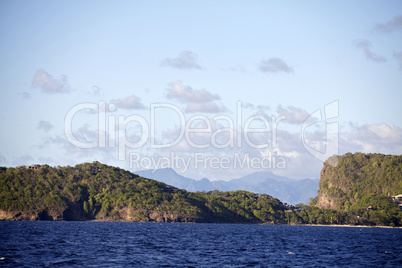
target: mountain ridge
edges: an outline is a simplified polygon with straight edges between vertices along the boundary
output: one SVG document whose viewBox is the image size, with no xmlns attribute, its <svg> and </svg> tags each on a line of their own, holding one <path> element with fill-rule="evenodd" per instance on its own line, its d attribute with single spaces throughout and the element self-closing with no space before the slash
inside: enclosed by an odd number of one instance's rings
<svg viewBox="0 0 402 268">
<path fill-rule="evenodd" d="M 306 178 L 297 180 L 282 176 L 276 175 L 269 171 L 261 171 L 253 173 L 237 178 L 226 181 L 221 180 L 211 181 L 206 178 L 199 180 L 192 179 L 179 174 L 171 168 L 166 168 L 164 169 L 135 171 L 138 175 L 160 181 L 178 188 L 193 192 L 202 191 L 210 191 L 214 190 L 225 191 L 230 191 L 243 190 L 261 194 L 267 194 L 279 199 L 283 202 L 294 205 L 301 203 L 308 204 L 311 198 L 313 198 L 317 195 L 318 189 L 318 179 L 312 179 Z"/>
</svg>

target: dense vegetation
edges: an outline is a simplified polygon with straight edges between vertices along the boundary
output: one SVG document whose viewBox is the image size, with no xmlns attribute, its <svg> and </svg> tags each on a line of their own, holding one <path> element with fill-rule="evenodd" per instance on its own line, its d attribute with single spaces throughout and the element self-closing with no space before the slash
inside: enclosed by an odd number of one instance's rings
<svg viewBox="0 0 402 268">
<path fill-rule="evenodd" d="M 0 209 L 7 211 L 28 211 L 34 214 L 45 214 L 47 218 L 85 220 L 89 219 L 132 220 L 153 220 L 148 216 L 155 212 L 161 212 L 180 215 L 187 221 L 230 222 L 264 222 L 268 221 L 279 222 L 283 219 L 283 207 L 280 201 L 267 195 L 256 195 L 245 191 L 225 192 L 214 191 L 205 193 L 193 193 L 178 189 L 157 181 L 143 178 L 124 170 L 95 162 L 76 165 L 75 167 L 61 167 L 53 168 L 47 165 L 43 165 L 37 170 L 31 170 L 24 167 L 12 168 L 0 168 Z M 125 215 L 125 208 L 129 208 L 129 212 L 134 215 Z M 172 220 L 181 221 L 180 217 Z M 79 211 L 72 212 L 72 208 Z"/>
<path fill-rule="evenodd" d="M 310 202 L 310 206 L 316 206 L 322 209 L 327 208 L 331 208 L 337 210 L 338 214 L 352 222 L 365 224 L 394 225 L 402 225 L 402 216 L 401 212 L 396 204 L 392 202 L 391 196 L 402 194 L 402 156 L 392 155 L 355 153 L 355 154 L 348 153 L 342 156 L 333 156 L 326 161 L 322 170 L 320 180 L 320 185 L 318 196 Z M 337 165 L 330 164 L 337 162 Z"/>
<path fill-rule="evenodd" d="M 105 165 L 98 162 L 80 164 L 73 167 L 51 167 L 45 164 L 35 171 L 24 167 L 10 168 L 0 167 L 0 219 L 27 220 L 82 220 L 149 221 L 203 222 L 256 223 L 347 224 L 402 226 L 402 213 L 389 196 L 402 193 L 402 156 L 348 154 L 338 158 L 338 164 L 335 168 L 328 164 L 335 159 L 331 157 L 325 164 L 321 174 L 319 196 L 310 202 L 310 206 L 300 204 L 295 207 L 286 206 L 277 199 L 265 194 L 256 194 L 245 191 L 222 192 L 218 191 L 202 192 L 188 192 L 154 180 L 143 178 L 122 169 Z M 336 204 L 335 208 L 327 208 L 321 204 Z"/>
<path fill-rule="evenodd" d="M 390 202 L 389 198 L 382 203 L 387 205 L 385 207 L 381 205 L 379 208 L 371 210 L 364 209 L 357 211 L 350 211 L 348 212 L 340 210 L 328 209 L 323 209 L 313 206 L 303 206 L 302 210 L 290 213 L 287 213 L 287 219 L 289 223 L 310 224 L 338 224 L 357 225 L 380 226 L 402 226 L 402 213 L 396 204 Z"/>
<path fill-rule="evenodd" d="M 319 196 L 324 193 L 330 196 L 337 209 L 349 211 L 361 208 L 367 205 L 366 203 L 376 195 L 388 197 L 402 193 L 402 156 L 377 154 L 349 153 L 342 156 L 334 156 L 326 161 L 321 175 L 320 182 Z M 334 168 L 330 163 L 337 159 L 338 163 Z"/>
</svg>

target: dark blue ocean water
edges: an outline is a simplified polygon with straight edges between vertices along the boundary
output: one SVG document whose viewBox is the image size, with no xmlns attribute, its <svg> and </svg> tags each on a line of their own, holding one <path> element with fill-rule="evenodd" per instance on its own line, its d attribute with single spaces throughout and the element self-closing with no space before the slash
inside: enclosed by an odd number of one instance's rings
<svg viewBox="0 0 402 268">
<path fill-rule="evenodd" d="M 309 267 L 402 267 L 402 229 L 361 228 L 302 226 L 219 224 L 137 223 L 99 222 L 0 222 L 0 266 L 11 267 L 46 267 L 50 266 L 87 267 L 142 267 L 147 266 L 160 267 Z"/>
</svg>

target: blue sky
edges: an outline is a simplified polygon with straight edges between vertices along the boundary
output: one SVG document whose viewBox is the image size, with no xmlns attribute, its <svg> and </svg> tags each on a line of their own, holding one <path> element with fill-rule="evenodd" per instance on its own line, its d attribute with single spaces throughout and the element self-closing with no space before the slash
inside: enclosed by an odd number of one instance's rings
<svg viewBox="0 0 402 268">
<path fill-rule="evenodd" d="M 351 152 L 401 154 L 402 150 L 402 89 L 402 5 L 400 1 L 328 1 L 324 2 L 312 1 L 191 1 L 85 1 L 1 1 L 0 6 L 1 59 L 0 88 L 1 95 L 0 118 L 2 127 L 0 143 L 0 166 L 28 165 L 34 163 L 56 165 L 73 165 L 94 160 L 132 170 L 170 166 L 187 176 L 195 178 L 228 179 L 263 170 L 295 178 L 318 177 L 324 160 L 330 155 Z M 66 124 L 69 112 L 80 104 L 87 109 L 78 110 Z M 177 138 L 177 143 L 158 149 L 150 143 L 168 144 Z M 81 144 L 97 144 L 92 148 L 80 148 L 73 138 Z M 268 128 L 264 133 L 247 129 Z M 66 126 L 71 126 L 72 137 L 68 137 Z M 143 127 L 151 129 L 152 122 L 155 136 Z M 101 108 L 92 110 L 85 103 Z M 179 161 L 189 161 L 186 167 Z M 108 108 L 103 118 L 104 107 Z"/>
</svg>

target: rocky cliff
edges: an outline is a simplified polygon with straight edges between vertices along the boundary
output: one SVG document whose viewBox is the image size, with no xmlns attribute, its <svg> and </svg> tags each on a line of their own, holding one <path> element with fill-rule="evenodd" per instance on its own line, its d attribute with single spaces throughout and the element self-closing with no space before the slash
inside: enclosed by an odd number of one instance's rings
<svg viewBox="0 0 402 268">
<path fill-rule="evenodd" d="M 63 211 L 49 210 L 51 211 L 43 210 L 38 212 L 34 211 L 5 211 L 0 209 L 0 220 L 17 221 L 21 220 L 36 221 L 36 220 L 43 221 L 83 221 L 87 220 L 104 221 L 113 221 L 136 222 L 183 222 L 187 223 L 192 222 L 197 222 L 197 218 L 192 216 L 175 213 L 164 211 L 135 210 L 127 207 L 119 210 L 116 214 L 109 216 L 89 217 L 84 214 L 81 207 L 77 204 L 67 208 Z"/>
<path fill-rule="evenodd" d="M 389 200 L 392 195 L 402 194 L 402 156 L 377 154 L 349 153 L 342 156 L 334 156 L 330 158 L 324 163 L 320 176 L 318 196 L 310 204 L 322 208 L 349 210 L 361 207 L 370 206 L 372 202 L 380 197 L 387 197 Z"/>
</svg>

